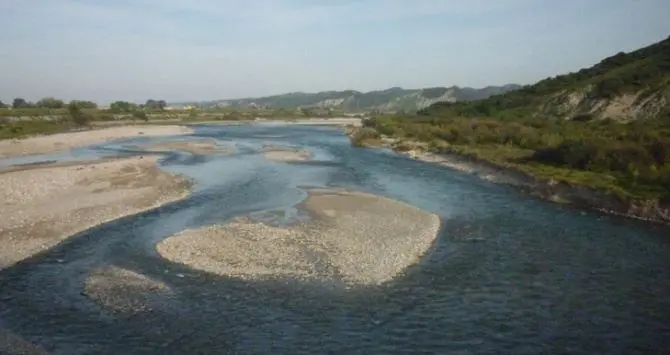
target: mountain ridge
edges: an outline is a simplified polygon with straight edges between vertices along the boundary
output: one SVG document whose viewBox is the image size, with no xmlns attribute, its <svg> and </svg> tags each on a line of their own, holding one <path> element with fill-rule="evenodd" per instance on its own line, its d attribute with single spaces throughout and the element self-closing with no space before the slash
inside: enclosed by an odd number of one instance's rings
<svg viewBox="0 0 670 355">
<path fill-rule="evenodd" d="M 422 109 L 438 102 L 450 102 L 476 100 L 486 98 L 492 95 L 503 93 L 521 88 L 521 85 L 512 84 L 497 86 L 492 85 L 480 88 L 452 86 L 430 87 L 415 89 L 407 89 L 397 86 L 381 90 L 366 91 L 350 90 L 333 90 L 314 92 L 291 92 L 282 94 L 266 96 L 193 102 L 170 103 L 169 106 L 179 106 L 192 105 L 204 108 L 220 107 L 225 108 L 280 108 L 289 109 L 312 108 L 338 109 L 348 111 L 374 111 L 391 112 L 404 111 L 408 112 Z"/>
</svg>

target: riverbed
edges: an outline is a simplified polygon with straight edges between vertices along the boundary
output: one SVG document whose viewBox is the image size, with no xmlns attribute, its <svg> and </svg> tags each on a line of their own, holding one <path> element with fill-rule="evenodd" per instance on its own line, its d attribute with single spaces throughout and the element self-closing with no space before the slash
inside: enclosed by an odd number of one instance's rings
<svg viewBox="0 0 670 355">
<path fill-rule="evenodd" d="M 40 156 L 24 156 L 0 160 L 0 168 L 25 163 L 80 161 L 113 157 L 154 156 L 163 171 L 188 177 L 193 183 L 189 197 L 87 230 L 0 272 L 0 333 L 53 354 L 178 354 L 191 353 L 282 354 L 349 353 L 372 354 L 416 353 L 613 354 L 659 353 L 670 347 L 670 229 L 544 202 L 465 173 L 403 157 L 387 149 L 354 148 L 341 130 L 335 127 L 276 124 L 254 125 L 192 125 L 192 133 L 161 137 L 132 137 Z M 422 252 L 418 261 L 380 282 L 334 284 L 311 277 L 238 277 L 235 273 L 215 272 L 164 257 L 155 246 L 185 232 L 223 226 L 243 219 L 275 230 L 310 224 L 317 218 L 304 206 L 311 192 L 347 190 L 391 200 L 422 210 L 427 222 L 439 217 L 439 232 Z M 268 155 L 268 147 L 283 147 L 283 152 L 301 152 L 300 159 Z M 184 149 L 184 141 L 199 142 L 198 149 Z M 133 292 L 132 300 L 122 297 Z"/>
</svg>

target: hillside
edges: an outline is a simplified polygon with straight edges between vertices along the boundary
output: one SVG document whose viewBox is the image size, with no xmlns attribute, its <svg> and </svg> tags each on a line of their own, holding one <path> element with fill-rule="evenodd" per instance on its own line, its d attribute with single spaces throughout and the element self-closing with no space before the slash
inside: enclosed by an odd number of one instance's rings
<svg viewBox="0 0 670 355">
<path fill-rule="evenodd" d="M 667 117 L 670 113 L 670 37 L 662 41 L 629 53 L 618 53 L 589 68 L 582 69 L 576 72 L 545 79 L 536 83 L 517 90 L 489 97 L 488 99 L 465 103 L 437 103 L 421 113 L 427 114 L 455 114 L 467 116 L 528 117 L 549 118 L 586 120 L 593 119 L 610 119 L 624 121 L 646 118 Z"/>
<path fill-rule="evenodd" d="M 386 144 L 398 150 L 411 151 L 415 154 L 434 153 L 444 157 L 466 158 L 505 173 L 525 177 L 524 184 L 532 193 L 550 200 L 583 205 L 639 218 L 660 220 L 670 223 L 670 38 L 629 53 L 618 53 L 589 68 L 543 80 L 517 90 L 475 101 L 450 103 L 437 103 L 419 111 L 417 115 L 378 116 L 366 122 L 367 127 L 352 135 L 357 145 Z"/>
<path fill-rule="evenodd" d="M 361 92 L 352 90 L 338 91 L 327 91 L 315 93 L 304 93 L 300 92 L 255 98 L 247 98 L 228 100 L 222 100 L 192 103 L 204 108 L 215 107 L 245 108 L 252 107 L 279 108 L 330 108 L 351 111 L 365 110 L 370 111 L 395 112 L 400 111 L 413 112 L 439 102 L 451 102 L 480 99 L 512 90 L 519 89 L 518 85 L 511 84 L 503 86 L 490 86 L 479 89 L 464 87 L 439 87 L 419 89 L 406 89 L 395 87 L 379 91 Z M 170 106 L 178 106 L 184 104 L 175 103 Z"/>
</svg>

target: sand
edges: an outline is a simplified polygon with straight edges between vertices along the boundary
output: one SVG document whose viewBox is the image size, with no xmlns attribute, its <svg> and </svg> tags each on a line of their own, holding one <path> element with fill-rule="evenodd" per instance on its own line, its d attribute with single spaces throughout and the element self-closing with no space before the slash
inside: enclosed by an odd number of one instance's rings
<svg viewBox="0 0 670 355">
<path fill-rule="evenodd" d="M 265 158 L 271 160 L 280 162 L 303 161 L 312 160 L 312 153 L 306 150 L 301 150 L 301 149 L 283 146 L 269 145 L 264 145 L 262 148 L 262 153 Z"/>
<path fill-rule="evenodd" d="M 159 136 L 187 134 L 192 133 L 191 129 L 187 127 L 175 125 L 135 125 L 131 126 L 124 126 L 75 132 L 62 133 L 42 136 L 31 137 L 23 139 L 5 140 L 0 141 L 0 158 L 15 156 L 31 155 L 52 153 L 73 148 L 96 144 L 118 139 L 143 135 L 144 136 Z"/>
<path fill-rule="evenodd" d="M 235 150 L 234 146 L 224 145 L 218 145 L 215 140 L 202 140 L 198 141 L 178 141 L 155 144 L 147 147 L 138 147 L 141 149 L 152 152 L 158 152 L 175 150 L 182 151 L 197 155 L 226 155 L 233 154 Z"/>
<path fill-rule="evenodd" d="M 188 194 L 190 182 L 183 177 L 170 174 L 159 169 L 156 164 L 157 157 L 135 157 L 119 159 L 109 159 L 81 164 L 48 164 L 27 167 L 23 170 L 11 169 L 7 172 L 0 172 L 0 258 L 0 269 L 52 247 L 69 236 L 102 223 L 128 215 L 138 213 L 184 197 Z"/>
<path fill-rule="evenodd" d="M 212 273 L 246 279 L 261 279 L 281 277 L 311 280 L 319 280 L 347 286 L 379 284 L 393 279 L 418 262 L 431 247 L 440 229 L 440 218 L 436 215 L 388 198 L 363 193 L 340 190 L 310 190 L 308 199 L 300 205 L 311 214 L 312 221 L 287 227 L 271 226 L 245 218 L 240 218 L 226 224 L 187 230 L 163 240 L 155 246 L 159 254 L 169 260 Z"/>
<path fill-rule="evenodd" d="M 105 267 L 94 270 L 85 282 L 84 289 L 84 294 L 109 311 L 116 312 L 131 313 L 133 314 L 150 311 L 163 305 L 162 300 L 166 298 L 170 298 L 174 296 L 174 292 L 166 284 L 152 279 L 144 275 L 122 268 L 112 266 L 110 267 Z"/>
</svg>

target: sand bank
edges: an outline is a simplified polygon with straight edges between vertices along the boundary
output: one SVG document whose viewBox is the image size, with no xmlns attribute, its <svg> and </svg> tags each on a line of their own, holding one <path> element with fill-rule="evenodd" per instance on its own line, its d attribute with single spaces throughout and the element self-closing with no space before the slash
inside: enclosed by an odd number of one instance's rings
<svg viewBox="0 0 670 355">
<path fill-rule="evenodd" d="M 163 298 L 174 296 L 174 292 L 165 284 L 138 273 L 128 270 L 116 267 L 105 267 L 94 270 L 85 282 L 84 288 L 84 292 L 87 296 L 106 309 L 113 312 L 136 313 L 149 311 L 160 306 Z"/>
<path fill-rule="evenodd" d="M 375 195 L 339 190 L 311 190 L 308 199 L 300 205 L 312 215 L 312 221 L 288 227 L 276 227 L 242 218 L 226 224 L 197 229 L 187 230 L 164 240 L 157 245 L 157 251 L 165 258 L 208 272 L 248 279 L 261 279 L 271 277 L 284 277 L 314 279 L 352 284 L 377 284 L 388 281 L 419 261 L 433 243 L 440 228 L 440 220 L 438 216 L 403 203 Z"/>
<path fill-rule="evenodd" d="M 200 140 L 198 141 L 178 141 L 155 144 L 147 147 L 141 147 L 141 149 L 152 152 L 168 151 L 175 150 L 182 151 L 197 155 L 227 155 L 235 153 L 235 147 L 228 145 L 218 145 L 215 140 Z"/>
<path fill-rule="evenodd" d="M 28 155 L 51 153 L 68 149 L 90 145 L 123 138 L 127 138 L 141 135 L 148 136 L 158 136 L 188 134 L 193 132 L 190 128 L 182 126 L 172 125 L 158 126 L 160 125 L 133 125 L 75 132 L 62 133 L 50 135 L 31 137 L 23 139 L 5 140 L 0 141 L 0 158 L 6 157 Z"/>
<path fill-rule="evenodd" d="M 156 164 L 157 157 L 110 159 L 82 164 L 48 164 L 0 173 L 0 253 L 0 269 L 55 245 L 69 236 L 99 224 L 128 215 L 137 213 L 182 198 L 188 194 L 190 182 L 184 178 L 167 173 L 159 169 Z"/>
<path fill-rule="evenodd" d="M 312 159 L 312 155 L 309 151 L 291 147 L 271 145 L 266 145 L 262 147 L 262 153 L 265 158 L 270 160 L 283 162 L 298 161 L 306 161 Z"/>
</svg>

